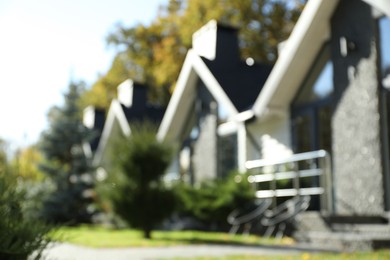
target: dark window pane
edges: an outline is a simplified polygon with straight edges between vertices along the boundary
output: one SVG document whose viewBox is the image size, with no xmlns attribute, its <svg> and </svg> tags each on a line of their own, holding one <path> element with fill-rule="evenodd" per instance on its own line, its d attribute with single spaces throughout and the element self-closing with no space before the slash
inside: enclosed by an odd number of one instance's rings
<svg viewBox="0 0 390 260">
<path fill-rule="evenodd" d="M 390 18 L 386 17 L 385 17 L 381 19 L 380 18 L 379 25 L 381 57 L 381 64 L 382 82 L 384 87 L 390 89 Z"/>
<path fill-rule="evenodd" d="M 237 134 L 233 134 L 231 135 L 223 136 L 219 136 L 218 140 L 219 150 L 218 157 L 219 155 L 219 176 L 222 177 L 226 177 L 231 171 L 236 170 L 238 166 L 237 161 L 237 153 L 238 149 L 237 144 Z"/>
<path fill-rule="evenodd" d="M 333 65 L 329 58 L 329 48 L 325 48 L 324 50 L 316 61 L 316 63 L 304 83 L 295 99 L 294 104 L 297 105 L 303 105 L 317 101 L 325 99 L 330 96 L 333 92 Z"/>
<path fill-rule="evenodd" d="M 332 108 L 328 106 L 323 106 L 318 109 L 318 116 L 319 120 L 318 125 L 319 123 L 318 130 L 318 136 L 319 134 L 318 141 L 318 149 L 323 149 L 330 152 L 331 150 L 331 141 L 332 143 L 331 136 L 331 126 Z"/>
<path fill-rule="evenodd" d="M 296 153 L 307 152 L 313 150 L 313 144 L 312 131 L 313 121 L 312 123 L 313 117 L 309 114 L 303 114 L 296 116 L 293 120 L 294 133 L 295 145 L 295 151 Z"/>
</svg>

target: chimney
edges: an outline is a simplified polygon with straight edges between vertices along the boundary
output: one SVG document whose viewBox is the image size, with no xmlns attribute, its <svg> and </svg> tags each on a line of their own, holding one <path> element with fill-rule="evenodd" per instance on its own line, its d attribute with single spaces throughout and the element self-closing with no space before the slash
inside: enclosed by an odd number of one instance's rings
<svg viewBox="0 0 390 260">
<path fill-rule="evenodd" d="M 90 129 L 94 129 L 98 128 L 98 129 L 102 128 L 102 124 L 104 124 L 104 119 L 105 115 L 104 110 L 95 108 L 94 106 L 89 106 L 85 108 L 83 112 L 83 125 Z"/>
<path fill-rule="evenodd" d="M 93 106 L 89 106 L 85 108 L 83 112 L 83 125 L 88 128 L 91 129 L 94 127 L 94 116 L 95 118 L 94 108 Z"/>
<path fill-rule="evenodd" d="M 211 20 L 205 25 L 193 34 L 192 39 L 193 50 L 199 55 L 210 60 L 220 60 L 224 62 L 233 62 L 239 60 L 240 56 L 238 42 L 238 35 L 237 37 L 238 30 L 235 28 L 219 24 L 216 20 Z"/>
<path fill-rule="evenodd" d="M 129 79 L 121 83 L 118 87 L 118 98 L 119 102 L 128 108 L 141 109 L 142 109 L 146 106 L 147 98 L 147 89 L 144 85 L 137 83 L 130 79 Z"/>
</svg>

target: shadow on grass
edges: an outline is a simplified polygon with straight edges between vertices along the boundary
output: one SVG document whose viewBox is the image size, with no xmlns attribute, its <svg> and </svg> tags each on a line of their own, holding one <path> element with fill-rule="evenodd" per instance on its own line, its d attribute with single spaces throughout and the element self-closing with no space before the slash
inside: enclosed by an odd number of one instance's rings
<svg viewBox="0 0 390 260">
<path fill-rule="evenodd" d="M 238 245 L 242 246 L 247 245 L 247 246 L 260 245 L 256 243 L 241 242 L 239 241 L 230 241 L 219 239 L 221 240 L 211 239 L 190 238 L 178 238 L 160 237 L 158 238 L 153 238 L 153 240 L 158 241 L 168 241 L 173 243 L 184 244 L 192 244 L 199 245 L 203 244 L 214 245 Z"/>
<path fill-rule="evenodd" d="M 259 248 L 279 250 L 302 250 L 302 252 L 313 252 L 338 253 L 341 251 L 336 250 L 321 248 L 317 248 L 306 246 L 301 246 L 293 242 L 291 238 L 276 239 L 272 238 L 268 239 L 259 237 L 256 241 L 253 237 L 249 240 L 245 240 L 245 237 L 237 237 L 235 241 L 233 236 L 227 235 L 230 237 L 226 239 L 204 238 L 175 238 L 163 237 L 153 238 L 153 240 L 158 241 L 172 242 L 173 244 L 192 245 L 207 245 L 239 247 L 254 248 Z"/>
</svg>

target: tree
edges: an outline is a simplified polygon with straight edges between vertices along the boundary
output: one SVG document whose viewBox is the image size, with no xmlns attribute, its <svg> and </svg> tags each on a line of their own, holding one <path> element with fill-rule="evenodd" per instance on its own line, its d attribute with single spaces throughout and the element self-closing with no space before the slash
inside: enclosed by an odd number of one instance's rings
<svg viewBox="0 0 390 260">
<path fill-rule="evenodd" d="M 275 62 L 277 55 L 277 47 L 279 43 L 287 39 L 298 17 L 302 10 L 306 0 L 245 0 L 241 1 L 231 0 L 211 0 L 207 1 L 199 0 L 186 1 L 182 0 L 170 0 L 167 5 L 161 6 L 159 15 L 147 26 L 140 24 L 133 27 L 127 28 L 119 24 L 116 29 L 108 37 L 108 43 L 117 48 L 117 53 L 111 67 L 107 73 L 101 76 L 84 98 L 84 104 L 107 108 L 115 94 L 116 88 L 124 79 L 131 77 L 138 81 L 142 81 L 151 87 L 150 100 L 162 104 L 167 104 L 174 87 L 185 56 L 191 45 L 193 33 L 210 20 L 213 19 L 239 28 L 240 46 L 243 58 L 252 57 L 257 61 L 271 63 Z M 103 96 L 96 100 L 95 96 Z"/>
<path fill-rule="evenodd" d="M 91 221 L 92 214 L 91 209 L 93 190 L 93 179 L 91 163 L 84 153 L 83 144 L 93 137 L 93 133 L 81 123 L 81 111 L 78 102 L 83 90 L 83 83 L 71 83 L 67 92 L 64 96 L 65 101 L 63 107 L 53 107 L 49 115 L 50 126 L 42 135 L 40 143 L 40 147 L 45 158 L 45 162 L 41 166 L 42 171 L 51 179 L 55 186 L 55 190 L 44 203 L 43 215 L 47 220 L 57 223 L 77 224 Z"/>
<path fill-rule="evenodd" d="M 0 138 L 0 172 L 4 172 L 3 173 L 7 171 L 8 165 L 7 147 L 8 145 L 6 141 Z"/>
<path fill-rule="evenodd" d="M 47 234 L 52 228 L 37 219 L 26 218 L 23 211 L 23 202 L 24 204 L 23 194 L 16 191 L 15 184 L 16 180 L 11 178 L 13 176 L 5 176 L 4 172 L 0 172 L 0 259 L 10 260 L 13 259 L 27 259 L 27 257 L 33 253 L 37 253 L 36 254 L 34 259 L 39 259 L 42 250 L 46 248 L 51 241 L 47 236 Z"/>
<path fill-rule="evenodd" d="M 40 169 L 39 170 L 38 164 L 43 160 L 42 155 L 36 146 L 33 145 L 28 147 L 18 150 L 14 156 L 10 163 L 11 167 L 13 168 L 15 173 L 25 181 L 29 181 L 36 182 L 43 181 L 44 175 Z"/>
<path fill-rule="evenodd" d="M 46 235 L 52 228 L 39 220 L 38 218 L 32 218 L 27 216 L 25 211 L 26 201 L 24 192 L 19 189 L 17 179 L 19 174 L 13 171 L 16 169 L 10 166 L 7 158 L 6 143 L 0 139 L 0 259 L 27 259 L 28 255 L 30 259 L 39 259 L 42 251 L 52 241 Z M 30 255 L 34 252 L 35 256 Z"/>
<path fill-rule="evenodd" d="M 173 192 L 165 186 L 163 179 L 164 174 L 171 161 L 172 150 L 170 146 L 156 140 L 155 131 L 152 131 L 150 126 L 146 125 L 132 127 L 132 135 L 124 140 L 121 139 L 113 155 L 114 164 L 116 168 L 105 183 L 109 189 L 108 193 L 108 198 L 111 202 L 115 213 L 116 213 L 133 227 L 143 229 L 144 237 L 149 239 L 153 228 L 163 220 L 171 215 L 175 207 L 175 197 Z"/>
</svg>

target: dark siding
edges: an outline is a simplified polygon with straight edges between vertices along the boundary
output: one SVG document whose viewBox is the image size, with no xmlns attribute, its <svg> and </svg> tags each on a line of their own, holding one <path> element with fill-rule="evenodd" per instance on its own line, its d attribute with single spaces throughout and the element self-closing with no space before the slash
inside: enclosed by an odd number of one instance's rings
<svg viewBox="0 0 390 260">
<path fill-rule="evenodd" d="M 336 211 L 340 214 L 348 214 L 373 215 L 383 213 L 384 205 L 384 197 L 381 155 L 380 127 L 376 39 L 376 21 L 372 17 L 372 10 L 367 4 L 357 0 L 342 0 L 331 21 L 332 33 L 332 57 L 334 64 L 334 82 L 338 96 L 338 100 L 332 121 L 333 141 L 334 183 L 336 202 Z M 345 37 L 356 44 L 356 49 L 351 51 L 345 58 L 340 53 L 340 37 Z"/>
</svg>

